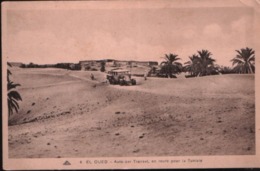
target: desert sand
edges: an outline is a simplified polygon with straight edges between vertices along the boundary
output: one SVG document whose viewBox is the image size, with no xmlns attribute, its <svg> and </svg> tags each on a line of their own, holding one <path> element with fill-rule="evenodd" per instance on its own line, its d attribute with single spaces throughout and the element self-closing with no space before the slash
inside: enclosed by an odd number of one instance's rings
<svg viewBox="0 0 260 171">
<path fill-rule="evenodd" d="M 20 111 L 10 117 L 8 130 L 9 158 L 52 158 L 75 157 L 120 157 L 149 156 L 179 156 L 208 155 L 255 155 L 255 100 L 254 75 L 221 75 L 192 78 L 180 77 L 176 79 L 158 78 L 150 78 L 146 81 L 140 77 L 136 77 L 138 85 L 134 86 L 122 86 L 105 83 L 105 73 L 93 72 L 96 78 L 94 81 L 90 80 L 90 71 L 73 71 L 58 69 L 26 69 L 12 68 L 12 80 L 22 85 L 18 89 L 24 101 L 20 102 Z"/>
</svg>

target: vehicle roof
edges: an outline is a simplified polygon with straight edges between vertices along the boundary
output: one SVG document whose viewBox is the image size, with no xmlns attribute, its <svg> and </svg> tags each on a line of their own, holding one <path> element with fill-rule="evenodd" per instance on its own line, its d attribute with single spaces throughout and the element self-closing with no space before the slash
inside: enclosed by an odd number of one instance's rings
<svg viewBox="0 0 260 171">
<path fill-rule="evenodd" d="M 125 70 L 119 69 L 121 70 L 112 70 L 108 72 L 129 72 L 129 70 Z"/>
</svg>

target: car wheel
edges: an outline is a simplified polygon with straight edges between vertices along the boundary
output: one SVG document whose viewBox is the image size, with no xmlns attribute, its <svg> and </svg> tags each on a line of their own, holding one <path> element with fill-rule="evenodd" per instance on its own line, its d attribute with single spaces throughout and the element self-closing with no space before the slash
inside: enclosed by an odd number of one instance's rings
<svg viewBox="0 0 260 171">
<path fill-rule="evenodd" d="M 136 85 L 136 80 L 132 79 L 132 81 L 131 79 L 132 85 Z"/>
</svg>

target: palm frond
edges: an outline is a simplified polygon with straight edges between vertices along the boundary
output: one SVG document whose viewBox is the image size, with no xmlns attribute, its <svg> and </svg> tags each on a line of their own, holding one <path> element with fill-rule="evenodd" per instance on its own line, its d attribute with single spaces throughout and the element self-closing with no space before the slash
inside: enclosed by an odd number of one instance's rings
<svg viewBox="0 0 260 171">
<path fill-rule="evenodd" d="M 11 81 L 10 80 L 10 75 L 12 75 L 11 71 L 8 68 L 7 71 L 7 87 L 8 91 L 7 95 L 8 109 L 8 116 L 12 115 L 14 112 L 15 110 L 17 114 L 18 113 L 19 105 L 17 101 L 22 101 L 22 97 L 21 96 L 17 91 L 11 89 L 15 89 L 17 86 L 21 86 L 20 84 L 16 84 Z M 8 61 L 7 64 L 9 67 L 13 67 L 12 66 Z"/>
<path fill-rule="evenodd" d="M 233 69 L 238 73 L 254 73 L 255 68 L 254 70 L 255 54 L 254 56 L 255 51 L 251 48 L 246 47 L 239 50 L 235 50 L 238 54 L 236 57 L 231 60 L 234 67 Z"/>
<path fill-rule="evenodd" d="M 13 115 L 13 108 L 16 112 L 17 114 L 18 112 L 19 107 L 16 106 L 13 100 L 9 100 L 11 101 L 8 101 L 9 113 L 9 117 L 12 113 Z"/>
<path fill-rule="evenodd" d="M 11 71 L 8 69 L 7 72 L 8 77 L 10 75 L 12 75 Z"/>
<path fill-rule="evenodd" d="M 7 62 L 7 65 L 10 67 L 12 67 L 11 63 Z"/>
<path fill-rule="evenodd" d="M 12 99 L 10 98 L 12 98 L 18 101 L 21 100 L 22 102 L 22 99 L 20 95 L 17 91 L 12 91 L 8 92 L 8 98 Z"/>
<path fill-rule="evenodd" d="M 250 56 L 248 60 L 249 61 L 255 61 L 255 55 L 251 56 Z"/>
<path fill-rule="evenodd" d="M 19 84 L 15 84 L 12 82 L 8 82 L 8 91 L 17 87 L 18 86 L 22 86 Z"/>
<path fill-rule="evenodd" d="M 174 62 L 174 65 L 183 65 L 179 62 Z"/>
<path fill-rule="evenodd" d="M 164 61 L 160 63 L 161 66 L 167 64 L 169 62 Z"/>
</svg>

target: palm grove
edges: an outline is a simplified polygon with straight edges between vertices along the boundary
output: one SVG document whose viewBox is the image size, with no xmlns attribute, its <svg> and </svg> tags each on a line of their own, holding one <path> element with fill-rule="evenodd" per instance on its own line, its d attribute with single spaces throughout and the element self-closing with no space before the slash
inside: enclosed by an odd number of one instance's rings
<svg viewBox="0 0 260 171">
<path fill-rule="evenodd" d="M 234 68 L 224 67 L 219 67 L 216 63 L 215 65 L 216 60 L 212 57 L 212 53 L 207 50 L 201 50 L 189 57 L 190 61 L 185 62 L 183 66 L 179 61 L 178 55 L 170 53 L 165 55 L 164 60 L 160 65 L 160 74 L 164 74 L 167 77 L 177 77 L 174 75 L 183 72 L 187 72 L 190 74 L 186 77 L 198 77 L 210 75 L 223 74 L 237 73 L 242 74 L 250 74 L 255 73 L 255 51 L 252 49 L 247 47 L 239 50 L 236 50 L 237 54 L 231 61 Z M 12 74 L 8 68 L 7 73 L 7 86 L 8 92 L 7 96 L 8 100 L 8 116 L 12 115 L 14 112 L 18 112 L 19 106 L 18 101 L 21 101 L 22 99 L 19 93 L 16 89 L 17 86 L 20 86 L 20 84 L 14 83 L 9 79 Z M 104 65 L 101 71 L 105 71 Z M 11 67 L 10 63 L 8 63 L 8 66 Z"/>
<path fill-rule="evenodd" d="M 252 49 L 247 47 L 239 50 L 236 50 L 237 54 L 236 57 L 235 57 L 231 60 L 233 68 L 225 67 L 224 66 L 220 67 L 219 65 L 215 64 L 216 60 L 212 57 L 212 53 L 207 50 L 202 50 L 197 52 L 197 54 L 194 54 L 190 56 L 189 57 L 190 61 L 185 62 L 183 66 L 179 61 L 178 55 L 170 53 L 165 55 L 164 60 L 166 60 L 161 63 L 161 66 L 160 73 L 163 74 L 168 77 L 175 77 L 172 75 L 182 72 L 187 72 L 190 74 L 185 77 L 197 77 L 210 75 L 223 74 L 239 73 L 240 74 L 251 74 L 255 73 L 255 51 Z"/>
</svg>

